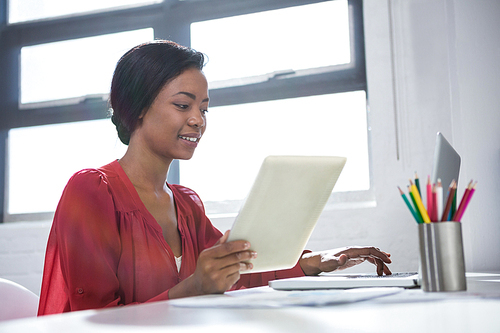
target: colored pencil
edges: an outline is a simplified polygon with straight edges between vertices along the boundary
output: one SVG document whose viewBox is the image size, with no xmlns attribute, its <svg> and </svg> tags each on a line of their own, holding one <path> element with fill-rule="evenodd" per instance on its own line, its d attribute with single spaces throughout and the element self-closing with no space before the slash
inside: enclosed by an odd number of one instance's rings
<svg viewBox="0 0 500 333">
<path fill-rule="evenodd" d="M 411 205 L 403 191 L 401 190 L 399 186 L 398 187 L 399 191 L 403 199 L 410 211 L 414 217 L 417 223 L 421 223 L 421 222 L 417 214 Z"/>
<path fill-rule="evenodd" d="M 437 205 L 437 191 L 436 186 L 434 183 L 432 186 L 432 197 L 431 220 L 433 222 L 438 222 Z"/>
<path fill-rule="evenodd" d="M 409 194 L 415 208 L 416 214 L 417 214 L 418 220 L 419 223 L 423 223 L 423 219 L 417 204 L 415 198 L 414 194 L 411 191 L 411 189 L 409 185 L 408 188 Z"/>
<path fill-rule="evenodd" d="M 437 218 L 436 222 L 440 221 L 439 220 L 439 217 L 441 217 L 443 213 L 443 191 L 441 179 L 438 179 L 437 183 L 436 192 L 436 198 L 437 214 Z"/>
<path fill-rule="evenodd" d="M 423 219 L 424 223 L 429 223 L 431 222 L 427 211 L 426 210 L 422 202 L 422 200 L 418 191 L 418 190 L 411 180 L 410 179 L 411 191 L 415 198 L 416 203 L 419 210 Z"/>
<path fill-rule="evenodd" d="M 415 184 L 420 195 L 421 195 L 421 192 L 419 178 L 417 172 L 415 172 Z"/>
<path fill-rule="evenodd" d="M 456 182 L 457 181 L 453 180 L 449 187 L 448 196 L 446 202 L 445 209 L 444 207 L 442 218 L 441 216 L 441 221 L 447 221 L 448 219 L 448 215 L 449 215 L 452 204 L 453 199 L 455 195 L 456 189 Z"/>
<path fill-rule="evenodd" d="M 431 217 L 432 215 L 433 209 L 432 192 L 432 188 L 430 178 L 430 176 L 428 176 L 427 181 L 426 191 L 427 209 L 427 210 Z"/>
<path fill-rule="evenodd" d="M 460 221 L 461 218 L 470 199 L 471 191 L 473 194 L 473 181 L 471 180 L 468 186 L 465 191 L 461 201 L 457 210 L 452 219 L 452 221 Z"/>
<path fill-rule="evenodd" d="M 459 191 L 455 191 L 451 207 L 449 216 L 449 220 L 452 221 L 452 218 L 456 212 L 457 208 L 457 192 Z M 458 189 L 458 184 L 457 187 Z"/>
<path fill-rule="evenodd" d="M 475 191 L 476 186 L 477 182 L 473 185 L 473 186 L 468 196 L 463 209 L 460 215 L 457 217 L 458 221 L 461 221 L 463 214 L 464 214 L 467 207 Z"/>
</svg>

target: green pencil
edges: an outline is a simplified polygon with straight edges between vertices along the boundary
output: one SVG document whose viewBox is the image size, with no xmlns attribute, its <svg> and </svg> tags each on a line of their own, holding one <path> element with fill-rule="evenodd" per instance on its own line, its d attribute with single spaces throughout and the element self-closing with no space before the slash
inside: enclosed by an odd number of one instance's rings
<svg viewBox="0 0 500 333">
<path fill-rule="evenodd" d="M 416 214 L 418 218 L 417 221 L 419 223 L 423 223 L 424 221 L 419 210 L 415 207 L 417 207 L 417 204 L 412 192 L 410 190 L 409 193 L 412 200 L 413 204 L 415 208 Z"/>
<path fill-rule="evenodd" d="M 420 185 L 419 178 L 417 172 L 415 172 L 415 184 L 420 195 L 421 197 L 422 195 L 422 193 L 420 189 Z"/>
<path fill-rule="evenodd" d="M 449 220 L 451 221 L 453 216 L 455 215 L 457 208 L 457 192 L 459 191 L 455 191 L 453 198 L 453 199 L 450 211 L 450 216 Z"/>
<path fill-rule="evenodd" d="M 418 216 L 416 212 L 411 205 L 403 191 L 401 190 L 399 186 L 398 187 L 398 188 L 403 199 L 410 211 L 414 217 L 417 223 L 421 223 Z"/>
</svg>

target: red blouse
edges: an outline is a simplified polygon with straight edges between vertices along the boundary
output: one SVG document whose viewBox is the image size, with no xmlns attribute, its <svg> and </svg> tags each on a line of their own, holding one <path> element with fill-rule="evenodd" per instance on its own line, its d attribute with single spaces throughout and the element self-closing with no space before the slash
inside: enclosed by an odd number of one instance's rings
<svg viewBox="0 0 500 333">
<path fill-rule="evenodd" d="M 63 193 L 55 214 L 47 246 L 38 315 L 164 300 L 168 300 L 168 290 L 195 272 L 197 257 L 202 250 L 214 245 L 222 235 L 206 217 L 203 204 L 195 192 L 185 187 L 169 184 L 173 194 L 177 212 L 178 228 L 182 242 L 182 265 L 178 273 L 173 254 L 162 233 L 162 229 L 141 201 L 137 192 L 118 162 L 115 161 L 99 169 L 86 169 L 75 174 L 69 181 Z M 298 263 L 293 269 L 265 273 L 243 274 L 233 289 L 266 285 L 270 280 L 304 275 Z"/>
</svg>

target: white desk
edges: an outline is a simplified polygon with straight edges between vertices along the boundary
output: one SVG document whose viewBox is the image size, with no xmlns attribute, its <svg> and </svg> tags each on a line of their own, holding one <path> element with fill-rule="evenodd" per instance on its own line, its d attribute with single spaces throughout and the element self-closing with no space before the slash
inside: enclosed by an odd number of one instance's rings
<svg viewBox="0 0 500 333">
<path fill-rule="evenodd" d="M 405 290 L 393 295 L 355 303 L 315 307 L 296 306 L 269 309 L 203 308 L 184 308 L 175 306 L 169 301 L 110 309 L 83 311 L 65 314 L 9 321 L 0 323 L 0 332 L 109 332 L 198 332 L 214 331 L 225 332 L 311 332 L 453 332 L 500 332 L 500 274 L 468 274 L 468 291 L 455 293 L 425 293 L 419 289 Z"/>
</svg>

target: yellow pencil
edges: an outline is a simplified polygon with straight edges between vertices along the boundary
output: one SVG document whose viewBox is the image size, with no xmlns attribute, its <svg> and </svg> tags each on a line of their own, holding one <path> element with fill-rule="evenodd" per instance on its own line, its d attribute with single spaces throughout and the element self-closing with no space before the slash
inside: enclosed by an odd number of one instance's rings
<svg viewBox="0 0 500 333">
<path fill-rule="evenodd" d="M 410 184 L 411 184 L 410 188 L 415 198 L 416 203 L 419 210 L 423 219 L 424 223 L 430 223 L 431 221 L 427 211 L 424 206 L 418 190 L 415 184 L 410 180 Z"/>
</svg>

